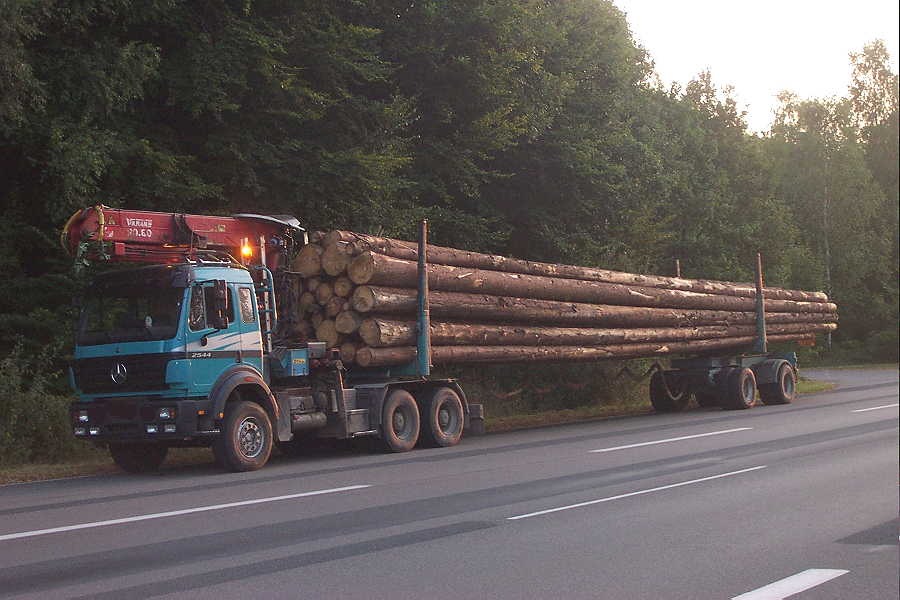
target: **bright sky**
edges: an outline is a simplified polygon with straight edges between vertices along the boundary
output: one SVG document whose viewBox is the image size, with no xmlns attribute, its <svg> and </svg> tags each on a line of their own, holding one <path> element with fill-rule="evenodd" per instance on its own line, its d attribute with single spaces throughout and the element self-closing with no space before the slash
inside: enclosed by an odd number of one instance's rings
<svg viewBox="0 0 900 600">
<path fill-rule="evenodd" d="M 626 14 L 634 37 L 649 52 L 663 83 L 679 82 L 683 85 L 707 68 L 711 71 L 713 83 L 720 89 L 731 84 L 735 89 L 734 96 L 746 111 L 750 131 L 768 131 L 777 103 L 776 94 L 789 89 L 805 99 L 845 95 L 850 79 L 849 52 L 861 50 L 866 43 L 879 38 L 886 42 L 894 73 L 898 68 L 898 23 L 900 19 L 900 3 L 894 0 L 612 0 Z"/>
</svg>

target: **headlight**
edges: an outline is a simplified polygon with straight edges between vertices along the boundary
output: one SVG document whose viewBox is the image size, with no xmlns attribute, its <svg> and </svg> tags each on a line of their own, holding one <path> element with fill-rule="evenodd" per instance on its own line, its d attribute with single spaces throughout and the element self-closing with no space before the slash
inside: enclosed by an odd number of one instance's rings
<svg viewBox="0 0 900 600">
<path fill-rule="evenodd" d="M 174 408 L 164 407 L 165 408 L 160 408 L 158 412 L 158 416 L 159 420 L 165 420 L 174 419 L 176 415 L 176 412 Z"/>
<path fill-rule="evenodd" d="M 82 423 L 85 423 L 89 421 L 89 415 L 87 410 L 81 410 L 78 414 L 78 421 Z"/>
<path fill-rule="evenodd" d="M 83 436 L 87 434 L 86 428 L 82 427 L 75 427 L 74 430 L 74 435 L 79 436 Z"/>
<path fill-rule="evenodd" d="M 146 433 L 150 434 L 154 434 L 158 432 L 158 428 L 156 424 L 151 424 L 146 426 Z"/>
</svg>

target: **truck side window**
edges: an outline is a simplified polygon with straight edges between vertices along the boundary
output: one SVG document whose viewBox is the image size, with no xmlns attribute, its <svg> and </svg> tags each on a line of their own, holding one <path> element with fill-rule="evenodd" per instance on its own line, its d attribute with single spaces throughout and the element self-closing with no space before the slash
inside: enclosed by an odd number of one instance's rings
<svg viewBox="0 0 900 600">
<path fill-rule="evenodd" d="M 250 288 L 238 288 L 241 317 L 243 323 L 251 323 L 255 321 L 252 298 L 253 291 Z"/>
<path fill-rule="evenodd" d="M 214 287 L 207 285 L 193 287 L 191 293 L 190 311 L 189 320 L 189 326 L 192 331 L 198 331 L 208 328 L 208 322 L 212 319 L 208 319 L 207 308 L 211 311 L 215 304 L 213 295 L 215 291 Z M 235 316 L 233 302 L 231 296 L 231 290 L 229 290 L 226 303 L 226 315 L 229 323 L 234 322 Z"/>
<path fill-rule="evenodd" d="M 189 321 L 189 326 L 192 331 L 196 331 L 206 328 L 206 323 L 205 306 L 203 289 L 199 286 L 194 286 L 191 290 Z"/>
</svg>

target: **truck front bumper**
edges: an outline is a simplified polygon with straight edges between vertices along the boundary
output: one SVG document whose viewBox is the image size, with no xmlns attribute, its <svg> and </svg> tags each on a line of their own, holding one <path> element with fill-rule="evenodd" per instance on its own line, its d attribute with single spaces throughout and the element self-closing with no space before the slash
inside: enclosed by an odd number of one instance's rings
<svg viewBox="0 0 900 600">
<path fill-rule="evenodd" d="M 70 405 L 70 414 L 73 434 L 78 438 L 96 442 L 134 442 L 163 441 L 188 443 L 212 436 L 218 433 L 216 426 L 217 416 L 212 414 L 212 403 L 206 398 L 183 399 L 141 396 L 100 398 L 89 401 L 75 402 Z"/>
</svg>

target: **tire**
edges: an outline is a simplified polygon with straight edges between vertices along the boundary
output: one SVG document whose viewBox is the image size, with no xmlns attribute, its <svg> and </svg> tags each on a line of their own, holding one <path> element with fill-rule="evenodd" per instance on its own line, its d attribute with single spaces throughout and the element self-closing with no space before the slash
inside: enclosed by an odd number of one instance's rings
<svg viewBox="0 0 900 600">
<path fill-rule="evenodd" d="M 212 447 L 215 458 L 222 467 L 232 472 L 240 472 L 256 470 L 264 466 L 270 457 L 273 445 L 273 438 L 271 422 L 265 410 L 255 402 L 241 401 L 232 401 L 226 406 L 225 417 L 221 433 L 216 439 Z"/>
<path fill-rule="evenodd" d="M 420 430 L 420 419 L 418 407 L 412 395 L 405 390 L 397 389 L 389 394 L 383 406 L 382 415 L 382 439 L 389 451 L 397 453 L 411 451 L 418 441 Z"/>
<path fill-rule="evenodd" d="M 780 366 L 776 375 L 776 382 L 759 386 L 760 397 L 763 403 L 767 405 L 772 405 L 789 404 L 796 398 L 796 371 L 791 364 L 785 362 Z"/>
<path fill-rule="evenodd" d="M 144 473 L 157 471 L 167 455 L 168 447 L 157 444 L 141 443 L 133 444 L 109 444 L 109 450 L 114 462 L 125 471 L 131 473 Z"/>
<path fill-rule="evenodd" d="M 723 398 L 722 407 L 727 410 L 741 410 L 750 408 L 755 404 L 756 388 L 756 381 L 752 370 L 748 368 L 735 368 L 728 376 L 726 384 L 726 390 Z"/>
<path fill-rule="evenodd" d="M 440 387 L 435 390 L 421 408 L 421 433 L 420 438 L 422 445 L 433 447 L 448 447 L 456 445 L 462 437 L 465 419 L 462 402 L 459 396 L 453 389 L 446 387 Z"/>
<path fill-rule="evenodd" d="M 720 405 L 719 395 L 715 392 L 705 391 L 697 391 L 694 393 L 698 406 L 705 408 L 719 407 Z"/>
<path fill-rule="evenodd" d="M 678 376 L 672 376 L 671 371 L 667 376 L 665 371 L 655 371 L 651 377 L 649 387 L 650 401 L 655 411 L 660 413 L 679 412 L 685 409 L 689 402 L 690 398 L 685 382 Z"/>
</svg>

